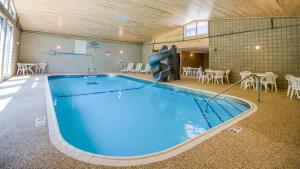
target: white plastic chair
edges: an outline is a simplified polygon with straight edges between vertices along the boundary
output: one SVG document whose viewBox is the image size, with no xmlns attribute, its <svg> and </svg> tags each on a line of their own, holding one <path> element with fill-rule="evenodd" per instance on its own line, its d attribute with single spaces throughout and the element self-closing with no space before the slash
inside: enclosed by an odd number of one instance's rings
<svg viewBox="0 0 300 169">
<path fill-rule="evenodd" d="M 288 97 L 291 91 L 292 86 L 291 81 L 291 77 L 295 77 L 293 75 L 288 74 L 284 76 L 286 77 L 285 78 L 288 82 L 288 86 L 287 95 Z"/>
<path fill-rule="evenodd" d="M 270 72 L 266 72 L 265 75 L 266 76 L 262 79 L 261 84 L 261 85 L 265 87 L 265 91 L 266 93 L 268 89 L 268 85 L 271 85 L 271 88 L 273 91 L 274 87 L 277 94 L 277 88 L 276 79 L 276 75 L 274 73 Z"/>
<path fill-rule="evenodd" d="M 191 71 L 190 67 L 185 67 L 185 73 L 186 75 L 184 76 L 191 76 Z"/>
<path fill-rule="evenodd" d="M 191 70 L 192 76 L 194 77 L 198 77 L 198 72 L 200 68 L 194 68 L 192 69 Z"/>
<path fill-rule="evenodd" d="M 143 63 L 137 63 L 137 64 L 134 70 L 130 71 L 134 73 L 139 73 L 141 70 Z"/>
<path fill-rule="evenodd" d="M 290 79 L 291 81 L 291 94 L 290 99 L 292 99 L 294 94 L 296 94 L 298 99 L 300 99 L 300 94 L 299 96 L 300 88 L 300 78 L 291 77 Z"/>
<path fill-rule="evenodd" d="M 19 72 L 20 74 L 23 70 L 22 69 L 22 64 L 18 63 L 17 64 L 17 73 L 15 74 L 19 75 Z"/>
<path fill-rule="evenodd" d="M 36 73 L 41 73 L 42 74 L 46 73 L 46 71 L 47 63 L 38 63 L 37 66 Z"/>
<path fill-rule="evenodd" d="M 213 80 L 214 83 L 221 84 L 219 83 L 223 84 L 224 74 L 226 72 L 222 71 L 218 71 L 214 73 Z"/>
<path fill-rule="evenodd" d="M 251 88 L 252 87 L 254 91 L 255 89 L 255 81 L 253 77 L 251 77 L 253 76 L 249 77 L 243 81 L 241 83 L 241 88 L 244 88 L 245 91 L 247 88 Z M 244 72 L 240 72 L 241 78 L 242 79 L 243 79 L 250 75 L 252 73 L 249 71 L 242 71 Z"/>
<path fill-rule="evenodd" d="M 18 67 L 17 71 L 17 75 L 23 75 L 28 74 L 28 67 L 25 65 L 21 63 L 17 63 L 17 67 Z"/>
<path fill-rule="evenodd" d="M 212 70 L 213 69 L 208 68 L 206 69 L 205 70 L 205 71 L 208 77 L 207 79 L 207 83 L 210 83 L 211 80 L 213 83 L 214 78 L 213 80 L 214 76 L 214 72 L 208 72 Z"/>
<path fill-rule="evenodd" d="M 145 66 L 144 70 L 141 70 L 140 73 L 150 73 L 151 69 L 150 65 L 147 63 Z"/>
<path fill-rule="evenodd" d="M 125 69 L 121 70 L 122 73 L 131 72 L 133 70 L 134 64 L 135 63 L 128 63 L 127 67 Z"/>
<path fill-rule="evenodd" d="M 197 73 L 198 79 L 198 81 L 201 81 L 201 79 L 203 84 L 203 79 L 205 75 L 203 71 L 200 69 L 199 69 Z"/>
<path fill-rule="evenodd" d="M 229 76 L 230 70 L 228 70 L 230 69 L 226 70 L 224 78 L 227 82 L 228 84 L 229 82 Z"/>
<path fill-rule="evenodd" d="M 210 81 L 211 79 L 212 81 L 212 79 L 209 73 L 207 72 L 206 71 L 211 69 L 205 69 L 205 71 L 202 71 L 203 70 L 200 71 L 198 80 L 200 81 L 201 80 L 203 85 L 204 81 L 207 81 L 208 84 Z"/>
<path fill-rule="evenodd" d="M 186 67 L 182 67 L 183 71 L 183 76 L 187 76 L 187 71 Z"/>
</svg>

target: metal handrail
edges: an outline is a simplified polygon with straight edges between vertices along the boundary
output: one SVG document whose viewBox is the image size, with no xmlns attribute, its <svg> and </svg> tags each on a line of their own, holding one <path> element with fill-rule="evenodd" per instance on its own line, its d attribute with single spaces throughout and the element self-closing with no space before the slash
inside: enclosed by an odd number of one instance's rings
<svg viewBox="0 0 300 169">
<path fill-rule="evenodd" d="M 254 76 L 256 79 L 256 83 L 257 97 L 257 101 L 260 102 L 260 86 L 259 82 L 260 84 L 259 76 L 258 76 L 255 74 L 251 74 L 233 84 L 224 90 L 209 98 L 206 102 L 205 111 L 207 112 L 208 105 L 209 101 L 210 101 L 220 95 L 228 91 L 233 88 L 233 87 L 237 85 L 241 82 L 252 76 Z"/>
</svg>

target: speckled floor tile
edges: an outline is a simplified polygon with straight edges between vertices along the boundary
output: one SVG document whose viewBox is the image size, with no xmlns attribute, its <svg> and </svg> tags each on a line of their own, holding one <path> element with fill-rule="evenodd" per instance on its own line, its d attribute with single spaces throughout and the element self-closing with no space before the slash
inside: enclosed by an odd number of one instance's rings
<svg viewBox="0 0 300 169">
<path fill-rule="evenodd" d="M 286 90 L 280 89 L 278 93 L 270 92 L 266 93 L 262 91 L 261 95 L 262 103 L 256 103 L 256 93 L 252 90 L 241 90 L 238 86 L 234 88 L 228 94 L 249 100 L 257 104 L 259 110 L 236 125 L 242 127 L 242 131 L 237 134 L 231 134 L 226 130 L 185 152 L 167 160 L 151 164 L 132 167 L 112 167 L 88 164 L 69 157 L 58 151 L 52 144 L 49 139 L 48 132 L 48 125 L 35 127 L 34 123 L 35 117 L 46 116 L 46 108 L 44 84 L 44 76 L 26 78 L 20 77 L 14 77 L 0 85 L 0 99 L 4 99 L 11 98 L 10 102 L 0 111 L 0 168 L 27 169 L 42 169 L 46 168 L 55 169 L 63 168 L 68 169 L 110 169 L 115 168 L 152 169 L 156 168 L 173 169 L 196 169 L 200 168 L 219 169 L 263 169 L 273 168 L 296 169 L 300 169 L 300 100 L 295 99 L 291 100 L 286 96 Z M 197 89 L 219 92 L 229 86 L 227 85 L 200 84 L 197 80 L 189 78 L 183 78 L 182 80 L 169 83 Z M 151 79 L 150 75 L 143 75 L 129 74 L 132 76 L 137 76 L 146 79 Z M 19 91 L 8 93 L 9 88 L 17 87 L 20 86 Z M 10 82 L 15 82 L 11 86 Z M 37 85 L 33 87 L 35 81 Z"/>
</svg>

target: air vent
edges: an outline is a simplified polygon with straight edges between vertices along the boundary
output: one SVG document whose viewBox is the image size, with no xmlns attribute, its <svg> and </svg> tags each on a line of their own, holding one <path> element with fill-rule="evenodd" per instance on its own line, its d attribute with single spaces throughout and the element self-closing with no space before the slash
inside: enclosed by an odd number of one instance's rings
<svg viewBox="0 0 300 169">
<path fill-rule="evenodd" d="M 117 16 L 115 19 L 119 22 L 125 23 L 128 22 L 129 18 L 127 16 L 119 15 L 121 16 Z"/>
<path fill-rule="evenodd" d="M 43 126 L 46 124 L 46 117 L 44 116 L 42 117 L 36 117 L 35 120 L 35 125 L 36 127 Z"/>
</svg>

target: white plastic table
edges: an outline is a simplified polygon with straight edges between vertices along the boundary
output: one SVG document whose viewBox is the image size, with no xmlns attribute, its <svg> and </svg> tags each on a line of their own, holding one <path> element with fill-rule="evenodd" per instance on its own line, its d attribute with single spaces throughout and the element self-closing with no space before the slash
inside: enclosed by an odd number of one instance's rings
<svg viewBox="0 0 300 169">
<path fill-rule="evenodd" d="M 199 69 L 200 68 L 186 67 L 185 68 L 187 72 L 187 75 L 185 76 L 197 76 Z"/>
<path fill-rule="evenodd" d="M 260 88 L 259 90 L 261 90 L 261 85 L 261 81 L 265 78 L 266 74 L 264 73 L 251 73 L 254 74 L 258 77 L 259 88 Z M 278 77 L 278 75 L 276 74 L 274 74 L 276 80 Z M 267 89 L 268 90 L 269 90 L 268 86 Z"/>
<path fill-rule="evenodd" d="M 26 66 L 27 70 L 29 71 L 34 75 L 35 74 L 33 70 L 32 69 L 32 68 L 37 66 L 37 64 L 35 63 L 18 63 L 22 65 L 22 66 Z"/>
<path fill-rule="evenodd" d="M 214 75 L 219 72 L 224 72 L 224 75 L 226 71 L 222 70 L 218 70 L 208 69 L 210 70 L 205 70 L 205 71 L 208 75 L 209 77 L 208 82 L 213 79 Z"/>
</svg>

